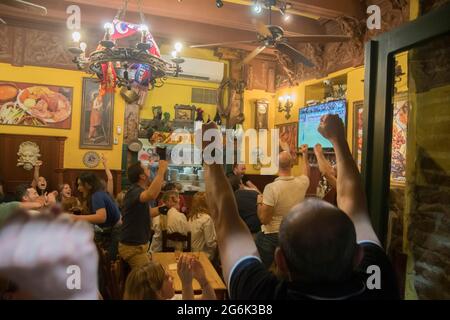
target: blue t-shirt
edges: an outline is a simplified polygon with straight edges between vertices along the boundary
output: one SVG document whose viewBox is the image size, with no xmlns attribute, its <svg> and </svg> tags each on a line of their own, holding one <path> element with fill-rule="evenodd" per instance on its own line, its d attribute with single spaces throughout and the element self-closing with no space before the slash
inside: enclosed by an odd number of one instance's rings
<svg viewBox="0 0 450 320">
<path fill-rule="evenodd" d="M 105 223 L 98 225 L 101 227 L 112 227 L 119 221 L 120 217 L 120 211 L 116 204 L 113 200 L 106 192 L 102 191 L 96 191 L 92 196 L 92 211 L 95 212 L 100 209 L 105 208 L 106 212 L 106 219 Z"/>
</svg>

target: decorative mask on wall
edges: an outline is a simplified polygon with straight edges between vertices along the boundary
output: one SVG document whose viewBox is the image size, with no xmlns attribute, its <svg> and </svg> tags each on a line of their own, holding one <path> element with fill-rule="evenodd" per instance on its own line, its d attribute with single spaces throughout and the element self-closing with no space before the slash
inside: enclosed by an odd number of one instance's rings
<svg viewBox="0 0 450 320">
<path fill-rule="evenodd" d="M 16 154 L 19 156 L 17 164 L 17 166 L 22 166 L 26 170 L 31 170 L 35 166 L 36 162 L 40 156 L 41 156 L 39 147 L 36 143 L 28 141 L 27 141 L 20 144 L 18 153 Z"/>
</svg>

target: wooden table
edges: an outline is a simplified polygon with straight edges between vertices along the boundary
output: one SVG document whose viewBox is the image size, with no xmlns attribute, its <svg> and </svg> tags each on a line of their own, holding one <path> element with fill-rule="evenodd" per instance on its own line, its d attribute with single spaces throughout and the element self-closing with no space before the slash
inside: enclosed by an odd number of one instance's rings
<svg viewBox="0 0 450 320">
<path fill-rule="evenodd" d="M 197 252 L 191 253 L 198 257 L 205 270 L 205 273 L 207 278 L 215 292 L 218 300 L 223 300 L 226 296 L 227 289 L 224 283 L 219 275 L 216 271 L 208 258 L 204 252 Z M 161 263 L 164 267 L 171 275 L 173 277 L 174 287 L 176 293 L 182 293 L 182 288 L 181 281 L 177 273 L 177 270 L 170 270 L 169 266 L 177 263 L 174 252 L 161 252 L 157 253 L 152 253 L 152 260 Z M 194 278 L 193 283 L 194 294 L 201 294 L 201 288 L 198 282 Z"/>
</svg>

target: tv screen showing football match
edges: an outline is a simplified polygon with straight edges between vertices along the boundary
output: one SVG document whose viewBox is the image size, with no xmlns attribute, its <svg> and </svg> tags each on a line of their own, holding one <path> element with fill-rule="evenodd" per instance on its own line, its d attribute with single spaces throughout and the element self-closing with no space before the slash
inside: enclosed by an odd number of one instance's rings
<svg viewBox="0 0 450 320">
<path fill-rule="evenodd" d="M 306 144 L 311 148 L 319 142 L 323 148 L 332 148 L 331 142 L 322 136 L 317 130 L 319 126 L 321 117 L 327 114 L 337 114 L 346 125 L 346 100 L 337 100 L 302 108 L 299 112 L 299 119 L 298 142 L 299 146 Z"/>
</svg>

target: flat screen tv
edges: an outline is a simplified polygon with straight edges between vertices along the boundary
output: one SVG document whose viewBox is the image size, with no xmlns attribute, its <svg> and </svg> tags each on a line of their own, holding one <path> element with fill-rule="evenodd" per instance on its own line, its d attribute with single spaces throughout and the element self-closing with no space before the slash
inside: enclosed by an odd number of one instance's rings
<svg viewBox="0 0 450 320">
<path fill-rule="evenodd" d="M 328 102 L 306 107 L 299 110 L 298 147 L 306 143 L 311 149 L 318 143 L 320 143 L 324 149 L 332 149 L 332 144 L 319 133 L 317 129 L 320 123 L 320 120 L 323 115 L 330 114 L 338 114 L 346 126 L 346 113 L 347 109 L 346 104 L 346 100 L 336 100 Z"/>
</svg>

